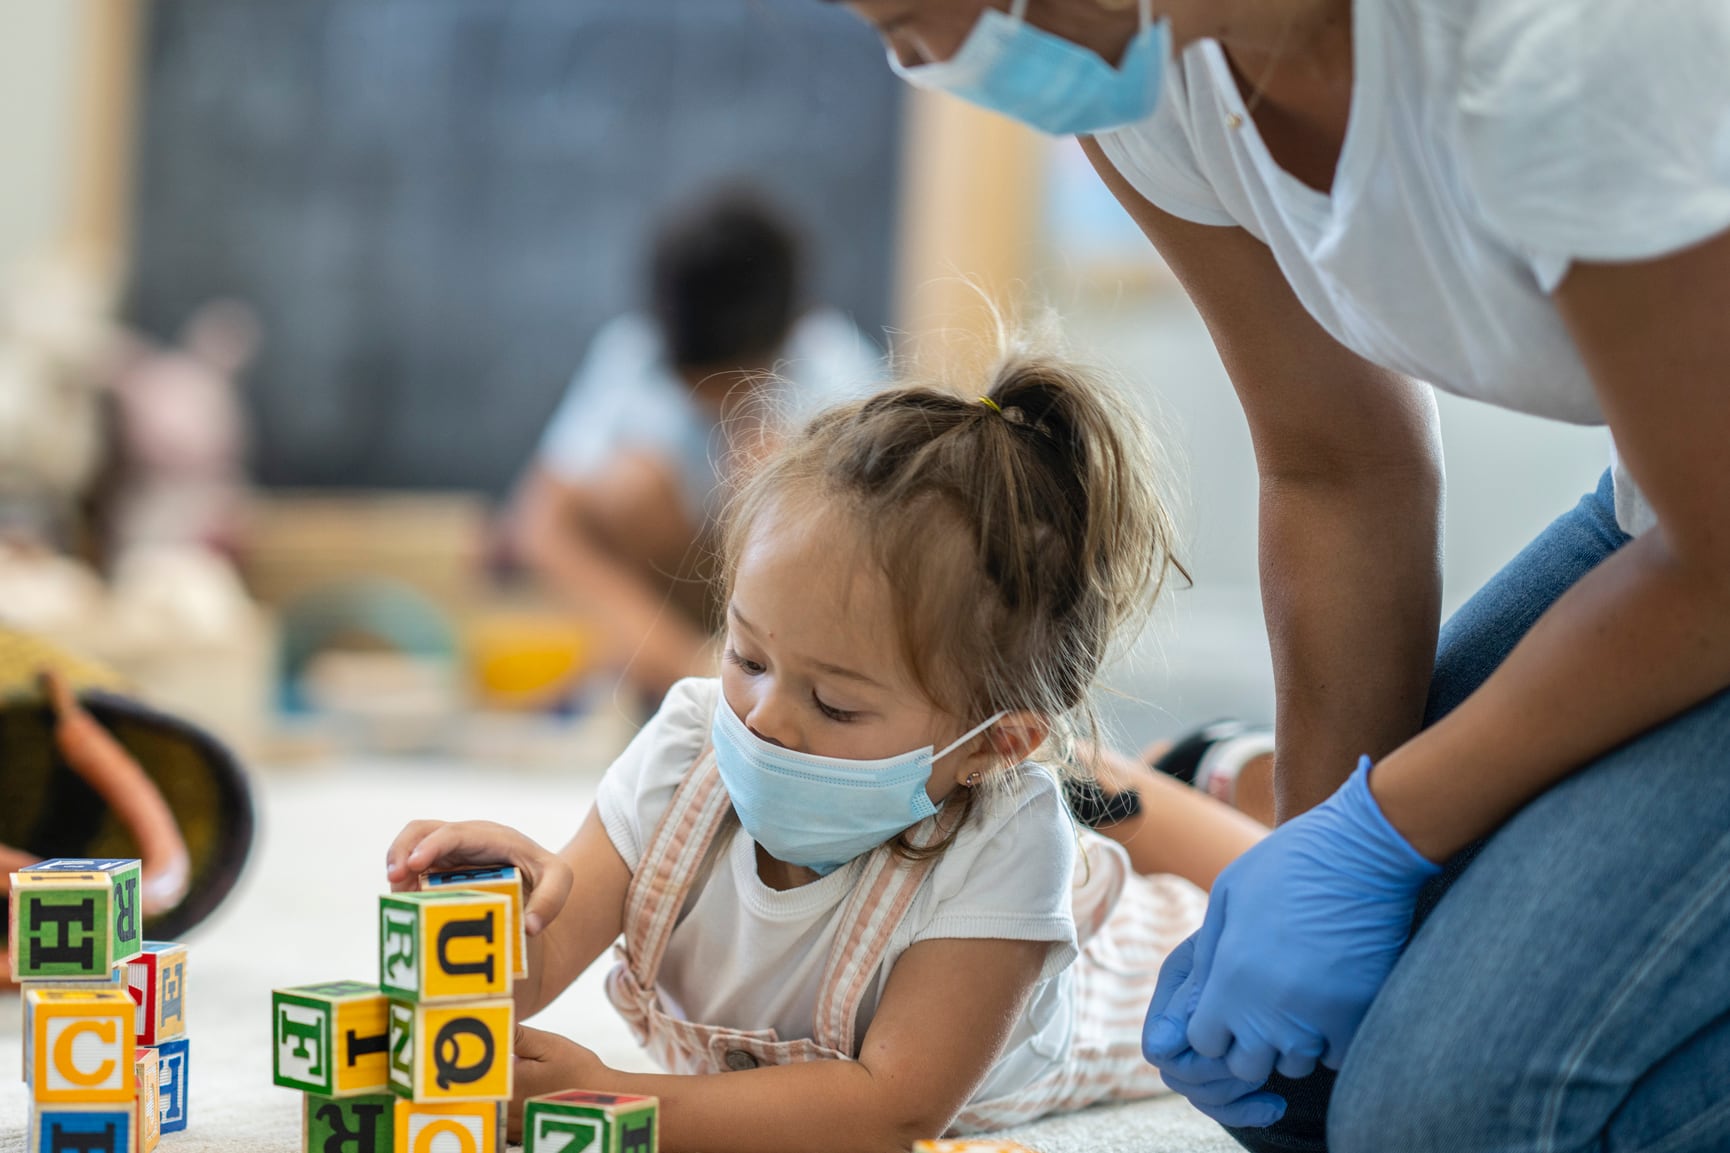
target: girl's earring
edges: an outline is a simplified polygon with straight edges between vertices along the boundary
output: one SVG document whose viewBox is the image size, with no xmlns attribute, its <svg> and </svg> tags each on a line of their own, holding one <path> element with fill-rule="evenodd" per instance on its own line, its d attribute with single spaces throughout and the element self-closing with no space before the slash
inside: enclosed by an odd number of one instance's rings
<svg viewBox="0 0 1730 1153">
<path fill-rule="evenodd" d="M 976 771 L 969 775 L 964 782 L 965 787 L 974 788 L 981 782 L 981 774 Z"/>
</svg>

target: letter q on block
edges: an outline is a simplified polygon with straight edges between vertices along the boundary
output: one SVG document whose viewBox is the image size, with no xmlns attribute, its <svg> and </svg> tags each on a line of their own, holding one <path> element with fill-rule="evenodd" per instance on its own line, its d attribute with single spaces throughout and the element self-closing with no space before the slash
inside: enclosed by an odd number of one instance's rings
<svg viewBox="0 0 1730 1153">
<path fill-rule="evenodd" d="M 31 1068 L 27 1071 L 36 1102 L 46 1104 L 77 1104 L 130 1103 L 135 1095 L 134 1004 L 126 992 L 118 989 L 84 991 L 33 989 L 27 992 L 32 1031 L 30 1040 Z"/>
<path fill-rule="evenodd" d="M 510 900 L 502 895 L 447 888 L 429 891 L 383 895 L 380 899 L 380 988 L 388 997 L 412 1003 L 452 1002 L 509 996 L 513 979 Z"/>
<path fill-rule="evenodd" d="M 513 1088 L 514 1005 L 510 1000 L 500 1000 L 452 1005 L 392 1005 L 392 1014 L 405 1013 L 409 1017 L 396 1032 L 409 1035 L 406 1085 L 393 1074 L 392 1091 L 416 1101 L 464 1102 L 510 1100 Z"/>
</svg>

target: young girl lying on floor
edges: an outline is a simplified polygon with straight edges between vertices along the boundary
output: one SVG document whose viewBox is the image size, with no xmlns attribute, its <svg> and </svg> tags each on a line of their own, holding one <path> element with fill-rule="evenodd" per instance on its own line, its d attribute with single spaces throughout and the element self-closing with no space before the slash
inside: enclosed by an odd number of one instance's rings
<svg viewBox="0 0 1730 1153">
<path fill-rule="evenodd" d="M 1179 876 L 1136 876 L 1119 846 L 1074 825 L 1061 798 L 1076 720 L 1115 633 L 1142 617 L 1174 564 L 1145 429 L 1107 389 L 1067 363 L 1024 356 L 1007 360 L 980 398 L 909 386 L 823 414 L 760 469 L 727 515 L 727 644 L 720 678 L 680 682 L 602 781 L 595 810 L 558 855 L 496 824 L 414 822 L 390 846 L 387 875 L 396 888 L 414 888 L 421 872 L 468 862 L 512 860 L 530 877 L 531 973 L 515 993 L 521 1017 L 538 1012 L 623 934 L 622 963 L 608 979 L 609 997 L 669 1076 L 617 1073 L 576 1043 L 531 1029 L 518 1032 L 517 1099 L 569 1087 L 659 1096 L 665 1150 L 753 1153 L 905 1149 L 916 1139 L 993 1129 L 1053 1112 L 1163 1091 L 1139 1050 L 1140 1023 L 1164 955 L 1201 922 L 1204 894 Z M 1194 853 L 1171 866 L 1203 884 L 1256 838 L 1255 826 L 1200 794 L 1173 784 L 1135 825 L 1141 838 L 1179 830 Z"/>
</svg>

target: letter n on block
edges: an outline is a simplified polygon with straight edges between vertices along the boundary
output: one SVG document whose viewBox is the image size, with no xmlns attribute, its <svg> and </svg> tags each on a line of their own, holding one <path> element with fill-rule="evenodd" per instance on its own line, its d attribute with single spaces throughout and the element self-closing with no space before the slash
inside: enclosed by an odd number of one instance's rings
<svg viewBox="0 0 1730 1153">
<path fill-rule="evenodd" d="M 48 1106 L 35 1108 L 31 1118 L 27 1148 L 32 1153 L 134 1153 L 135 1122 L 132 1105 L 116 1106 L 80 1109 Z"/>
<path fill-rule="evenodd" d="M 275 1084 L 332 1097 L 348 1096 L 382 1092 L 387 1086 L 387 1000 L 375 985 L 353 981 L 340 981 L 273 990 L 273 1043 Z"/>
<path fill-rule="evenodd" d="M 380 898 L 380 988 L 390 998 L 415 1003 L 498 998 L 511 993 L 510 899 L 496 894 L 449 889 L 387 895 Z"/>
<path fill-rule="evenodd" d="M 523 1123 L 524 1153 L 658 1153 L 658 1098 L 570 1090 L 532 1098 L 525 1103 Z"/>
<path fill-rule="evenodd" d="M 129 1110 L 135 1094 L 134 1005 L 125 991 L 113 988 L 97 990 L 31 989 L 26 992 L 31 1029 L 27 1077 L 37 1104 L 124 1104 Z"/>
<path fill-rule="evenodd" d="M 509 1100 L 513 1086 L 513 1002 L 501 1000 L 453 1005 L 411 1005 L 394 1001 L 390 1004 L 391 1091 L 416 1102 Z"/>
<path fill-rule="evenodd" d="M 502 1102 L 437 1103 L 402 1101 L 396 1101 L 394 1124 L 395 1130 L 394 1153 L 504 1153 L 506 1147 L 504 1130 L 506 1105 Z"/>
</svg>

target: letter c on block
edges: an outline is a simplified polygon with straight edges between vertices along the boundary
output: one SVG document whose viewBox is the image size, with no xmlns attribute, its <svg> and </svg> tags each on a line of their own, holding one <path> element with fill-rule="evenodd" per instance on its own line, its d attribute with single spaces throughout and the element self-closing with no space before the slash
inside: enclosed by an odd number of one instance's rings
<svg viewBox="0 0 1730 1153">
<path fill-rule="evenodd" d="M 114 1019 L 77 1021 L 67 1026 L 57 1040 L 52 1054 L 57 1072 L 72 1084 L 86 1088 L 98 1086 L 112 1078 L 117 1064 L 112 1058 L 102 1061 L 93 1073 L 86 1073 L 77 1066 L 72 1052 L 75 1039 L 82 1034 L 93 1033 L 103 1044 L 114 1045 L 118 1039 L 118 1024 Z"/>
</svg>

